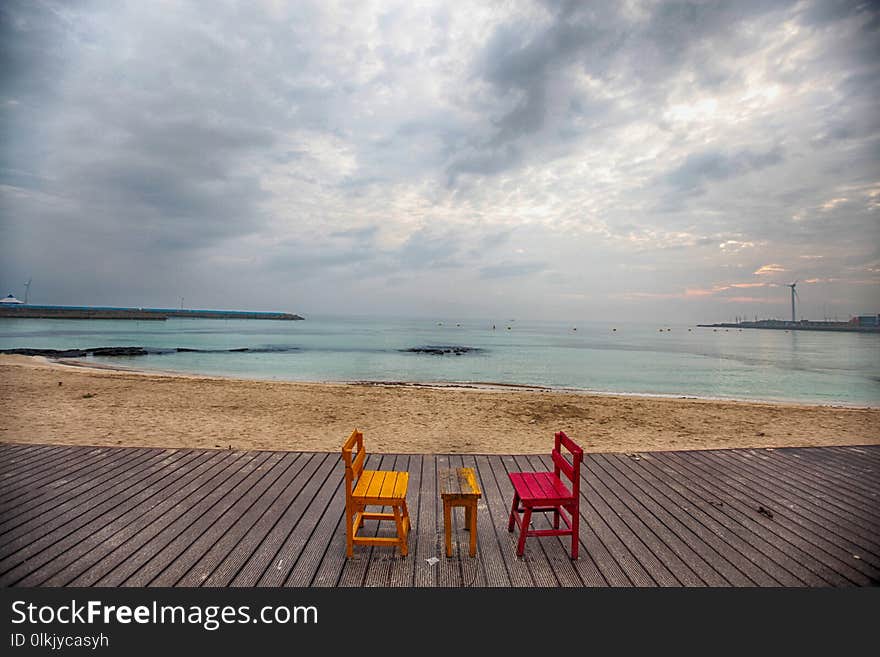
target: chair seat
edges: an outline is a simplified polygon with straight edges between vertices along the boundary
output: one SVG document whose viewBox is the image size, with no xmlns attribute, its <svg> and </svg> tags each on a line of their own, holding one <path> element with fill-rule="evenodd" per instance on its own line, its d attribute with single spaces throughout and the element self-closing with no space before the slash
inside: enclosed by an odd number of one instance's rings
<svg viewBox="0 0 880 657">
<path fill-rule="evenodd" d="M 510 473 L 509 477 L 520 500 L 525 505 L 546 504 L 550 505 L 563 503 L 572 501 L 573 497 L 572 493 L 553 472 L 517 472 Z"/>
<path fill-rule="evenodd" d="M 351 495 L 362 503 L 378 505 L 389 505 L 393 502 L 405 501 L 408 487 L 408 472 L 402 471 L 376 471 L 364 470 Z"/>
</svg>

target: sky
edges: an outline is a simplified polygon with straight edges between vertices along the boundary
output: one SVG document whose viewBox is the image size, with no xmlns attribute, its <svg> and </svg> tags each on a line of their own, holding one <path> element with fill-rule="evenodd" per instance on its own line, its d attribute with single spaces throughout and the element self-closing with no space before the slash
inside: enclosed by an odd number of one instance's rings
<svg viewBox="0 0 880 657">
<path fill-rule="evenodd" d="M 649 2 L 375 2 L 4 0 L 0 7 L 0 289 L 30 303 L 275 310 L 303 314 L 374 314 L 446 318 L 595 319 L 697 323 L 791 316 L 791 283 L 797 282 L 797 319 L 841 319 L 880 311 L 880 9 L 868 2 L 825 1 Z"/>
</svg>

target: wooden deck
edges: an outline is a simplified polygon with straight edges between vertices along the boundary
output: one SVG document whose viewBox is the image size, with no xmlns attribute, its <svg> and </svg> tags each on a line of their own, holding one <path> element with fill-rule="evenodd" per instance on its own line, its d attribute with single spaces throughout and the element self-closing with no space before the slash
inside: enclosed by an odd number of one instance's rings
<svg viewBox="0 0 880 657">
<path fill-rule="evenodd" d="M 746 586 L 831 587 L 876 586 L 880 580 L 880 446 L 730 450 L 584 455 L 580 560 L 570 561 L 566 543 L 557 537 L 528 539 L 524 558 L 515 558 L 515 535 L 506 530 L 512 492 L 506 472 L 549 468 L 549 456 L 371 455 L 367 468 L 410 471 L 409 505 L 413 526 L 406 559 L 389 548 L 357 547 L 354 559 L 345 559 L 343 470 L 339 453 L 259 452 L 2 444 L 0 448 L 0 586 L 78 586 L 515 587 Z M 455 514 L 453 558 L 445 558 L 442 512 L 436 473 L 442 467 L 465 465 L 475 468 L 483 494 L 478 507 L 478 557 L 470 558 L 462 513 Z"/>
</svg>

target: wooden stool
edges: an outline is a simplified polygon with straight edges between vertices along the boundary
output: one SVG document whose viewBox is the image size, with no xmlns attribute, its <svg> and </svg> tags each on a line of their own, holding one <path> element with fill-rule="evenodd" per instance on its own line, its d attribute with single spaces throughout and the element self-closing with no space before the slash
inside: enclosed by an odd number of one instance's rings
<svg viewBox="0 0 880 657">
<path fill-rule="evenodd" d="M 476 519 L 477 515 L 477 501 L 481 496 L 481 492 L 477 483 L 475 473 L 472 468 L 463 467 L 454 469 L 441 469 L 438 474 L 441 497 L 443 501 L 446 556 L 452 557 L 451 530 L 451 507 L 460 506 L 465 508 L 465 528 L 470 531 L 470 556 L 474 557 L 476 553 L 477 529 Z"/>
</svg>

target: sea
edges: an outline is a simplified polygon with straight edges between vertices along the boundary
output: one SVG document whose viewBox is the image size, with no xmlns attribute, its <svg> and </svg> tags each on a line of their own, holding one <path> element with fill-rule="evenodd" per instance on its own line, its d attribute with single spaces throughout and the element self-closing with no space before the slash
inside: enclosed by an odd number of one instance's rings
<svg viewBox="0 0 880 657">
<path fill-rule="evenodd" d="M 880 407 L 880 334 L 697 327 L 684 324 L 540 321 L 517 319 L 491 319 L 311 316 L 301 321 L 261 320 L 170 319 L 163 321 L 27 319 L 0 318 L 0 348 L 79 349 L 119 346 L 144 347 L 146 355 L 84 358 L 96 364 L 135 369 L 252 379 L 321 382 L 376 382 L 520 386 L 601 393 Z"/>
</svg>

